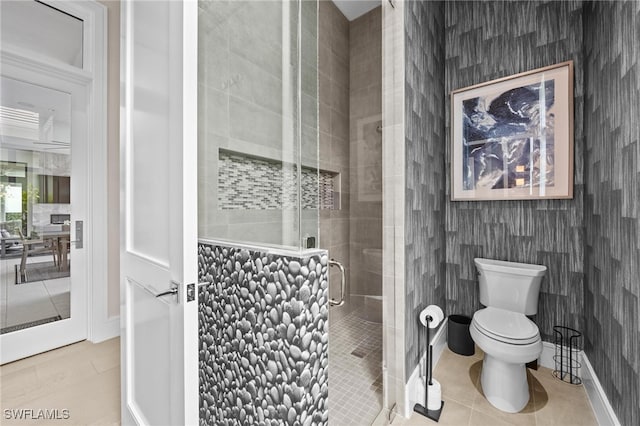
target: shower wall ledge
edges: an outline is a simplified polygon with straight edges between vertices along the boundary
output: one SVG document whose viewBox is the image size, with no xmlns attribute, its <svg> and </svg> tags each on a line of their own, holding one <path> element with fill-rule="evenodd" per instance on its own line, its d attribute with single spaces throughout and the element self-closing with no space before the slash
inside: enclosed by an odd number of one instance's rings
<svg viewBox="0 0 640 426">
<path fill-rule="evenodd" d="M 217 246 L 237 249 L 241 249 L 286 257 L 298 258 L 305 257 L 326 255 L 327 251 L 319 248 L 301 249 L 291 246 L 286 246 L 274 244 L 270 244 L 236 241 L 221 239 L 213 239 L 201 237 L 198 240 L 199 247 L 201 245 Z"/>
</svg>

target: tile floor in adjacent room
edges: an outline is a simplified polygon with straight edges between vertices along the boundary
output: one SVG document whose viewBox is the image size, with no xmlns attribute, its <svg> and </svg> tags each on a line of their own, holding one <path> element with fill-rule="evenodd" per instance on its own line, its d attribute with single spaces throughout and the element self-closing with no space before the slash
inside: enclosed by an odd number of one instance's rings
<svg viewBox="0 0 640 426">
<path fill-rule="evenodd" d="M 483 354 L 477 348 L 475 355 L 469 357 L 457 355 L 446 347 L 434 371 L 434 377 L 442 384 L 442 392 L 445 403 L 440 421 L 436 423 L 417 414 L 413 414 L 409 420 L 397 417 L 391 425 L 423 425 L 427 426 L 440 425 L 464 426 L 471 425 L 538 425 L 578 425 L 583 426 L 598 425 L 584 387 L 567 384 L 554 378 L 550 369 L 541 367 L 536 371 L 528 369 L 528 380 L 531 396 L 529 403 L 520 413 L 513 414 L 505 413 L 493 407 L 486 399 L 482 393 L 480 382 L 480 376 Z"/>
<path fill-rule="evenodd" d="M 3 416 L 0 422 L 3 426 L 16 425 L 43 425 L 47 424 L 64 425 L 116 425 L 120 423 L 120 338 L 114 338 L 98 344 L 85 341 L 63 347 L 55 350 L 0 366 L 0 410 Z M 65 420 L 46 421 L 40 420 L 11 420 L 6 418 L 6 409 L 12 410 L 25 409 L 50 409 L 69 410 L 69 418 Z"/>
<path fill-rule="evenodd" d="M 328 399 L 330 426 L 341 426 L 371 424 L 382 408 L 382 324 L 364 320 L 363 307 L 355 310 L 338 319 L 334 323 L 330 317 L 329 372 L 329 384 L 330 388 Z"/>
<path fill-rule="evenodd" d="M 70 277 L 17 284 L 15 282 L 15 265 L 20 265 L 20 257 L 0 260 L 0 329 L 12 329 L 23 324 L 55 317 L 59 315 L 61 319 L 69 318 L 70 312 Z M 51 260 L 50 256 L 29 257 L 29 264 L 41 262 L 47 262 Z"/>
</svg>

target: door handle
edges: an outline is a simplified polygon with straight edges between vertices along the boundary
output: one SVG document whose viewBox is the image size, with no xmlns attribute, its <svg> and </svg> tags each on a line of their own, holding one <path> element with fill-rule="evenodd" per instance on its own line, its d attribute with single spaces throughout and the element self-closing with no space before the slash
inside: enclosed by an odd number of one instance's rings
<svg viewBox="0 0 640 426">
<path fill-rule="evenodd" d="M 328 302 L 330 306 L 341 306 L 345 303 L 344 298 L 346 283 L 346 275 L 344 266 L 339 262 L 332 259 L 329 262 L 329 267 L 334 266 L 338 267 L 341 273 L 341 289 L 340 300 L 338 301 L 331 299 Z"/>
<path fill-rule="evenodd" d="M 72 244 L 76 244 L 76 249 L 82 249 L 83 247 L 83 221 L 76 221 L 75 227 L 76 235 L 76 239 L 74 240 L 67 240 L 63 238 L 62 241 L 66 244 L 70 245 Z"/>
<path fill-rule="evenodd" d="M 158 293 L 152 292 L 153 295 L 157 298 L 164 296 L 171 295 L 176 295 L 177 298 L 178 296 L 178 291 L 179 283 L 175 281 L 172 280 L 170 283 L 170 288 L 167 290 L 159 292 Z"/>
<path fill-rule="evenodd" d="M 83 247 L 83 221 L 75 221 L 76 240 L 68 242 L 71 243 L 75 243 L 76 245 L 76 249 L 82 249 Z"/>
<path fill-rule="evenodd" d="M 155 297 L 159 297 L 178 293 L 178 289 L 177 288 L 174 288 L 170 289 L 160 293 L 156 293 L 155 296 Z"/>
</svg>

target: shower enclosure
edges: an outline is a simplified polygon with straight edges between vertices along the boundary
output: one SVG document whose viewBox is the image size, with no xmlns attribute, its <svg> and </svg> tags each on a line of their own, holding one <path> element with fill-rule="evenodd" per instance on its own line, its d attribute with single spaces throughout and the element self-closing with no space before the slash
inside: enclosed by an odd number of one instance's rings
<svg viewBox="0 0 640 426">
<path fill-rule="evenodd" d="M 319 85 L 319 152 L 320 168 L 336 176 L 339 183 L 336 187 L 340 203 L 320 208 L 320 245 L 328 250 L 330 256 L 341 260 L 348 271 L 348 282 L 344 305 L 330 309 L 329 346 L 330 386 L 329 398 L 330 424 L 345 424 L 354 419 L 363 424 L 371 423 L 383 406 L 382 326 L 382 105 L 381 10 L 379 6 L 349 21 L 333 1 L 320 1 L 318 10 L 319 18 L 318 35 L 319 57 L 318 67 Z M 339 279 L 338 271 L 331 271 L 330 294 L 337 294 Z"/>
<path fill-rule="evenodd" d="M 200 422 L 207 423 L 236 419 L 249 423 L 264 421 L 343 424 L 350 419 L 371 423 L 383 407 L 391 408 L 396 395 L 384 388 L 383 326 L 393 329 L 393 309 L 383 320 L 382 259 L 382 16 L 381 6 L 350 22 L 331 1 L 202 1 L 198 2 L 198 230 L 200 370 Z M 342 298 L 340 268 L 331 268 L 332 258 L 346 267 L 344 304 L 332 307 L 328 301 Z"/>
</svg>

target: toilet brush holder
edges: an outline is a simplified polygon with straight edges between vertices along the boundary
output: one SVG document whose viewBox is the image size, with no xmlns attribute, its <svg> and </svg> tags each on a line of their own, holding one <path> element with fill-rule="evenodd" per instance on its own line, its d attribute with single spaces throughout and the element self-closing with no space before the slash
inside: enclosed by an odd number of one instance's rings
<svg viewBox="0 0 640 426">
<path fill-rule="evenodd" d="M 424 404 L 414 404 L 414 412 L 437 422 L 438 422 L 444 406 L 444 402 L 441 398 L 441 387 L 439 382 L 432 377 L 432 363 L 433 349 L 430 338 L 430 329 L 437 327 L 444 317 L 441 309 L 434 305 L 429 305 L 420 315 L 420 320 L 426 329 L 426 343 L 427 351 L 425 359 L 425 393 Z"/>
</svg>

